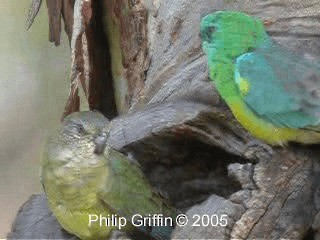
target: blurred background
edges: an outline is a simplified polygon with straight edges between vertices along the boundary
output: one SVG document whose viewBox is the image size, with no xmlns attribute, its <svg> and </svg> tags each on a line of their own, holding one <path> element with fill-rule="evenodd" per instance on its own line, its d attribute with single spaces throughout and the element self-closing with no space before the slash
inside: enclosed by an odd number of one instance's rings
<svg viewBox="0 0 320 240">
<path fill-rule="evenodd" d="M 29 31 L 25 31 L 25 18 L 31 0 L 1 0 L 0 9 L 0 85 L 0 164 L 0 239 L 5 238 L 10 229 L 11 224 L 19 208 L 32 194 L 42 191 L 39 181 L 39 165 L 45 138 L 59 122 L 67 96 L 69 84 L 70 52 L 67 36 L 63 33 L 61 44 L 58 48 L 48 42 L 48 23 L 46 6 L 44 1 L 37 18 Z"/>
</svg>

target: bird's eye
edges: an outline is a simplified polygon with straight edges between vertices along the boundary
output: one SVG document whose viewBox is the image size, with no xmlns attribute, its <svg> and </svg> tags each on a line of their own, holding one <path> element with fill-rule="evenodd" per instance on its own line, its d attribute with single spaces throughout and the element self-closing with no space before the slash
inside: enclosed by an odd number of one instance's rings
<svg viewBox="0 0 320 240">
<path fill-rule="evenodd" d="M 212 39 L 212 34 L 215 30 L 214 26 L 209 26 L 206 30 L 204 34 L 204 39 L 206 39 L 206 41 L 210 42 Z"/>
<path fill-rule="evenodd" d="M 85 127 L 84 129 L 83 125 L 79 124 L 76 124 L 78 125 L 76 126 L 79 133 L 84 133 L 85 131 Z"/>
<path fill-rule="evenodd" d="M 75 129 L 73 130 L 79 133 L 82 134 L 86 133 L 86 131 L 84 127 L 81 123 L 77 123 L 73 122 L 69 125 L 71 125 L 72 129 Z"/>
<path fill-rule="evenodd" d="M 202 41 L 207 42 L 211 42 L 212 40 L 212 34 L 215 30 L 215 27 L 213 26 L 207 26 L 203 28 L 200 32 L 200 36 L 202 40 Z"/>
<path fill-rule="evenodd" d="M 213 32 L 215 31 L 215 27 L 214 26 L 210 26 L 210 28 L 209 26 L 207 30 L 208 34 L 214 33 Z"/>
</svg>

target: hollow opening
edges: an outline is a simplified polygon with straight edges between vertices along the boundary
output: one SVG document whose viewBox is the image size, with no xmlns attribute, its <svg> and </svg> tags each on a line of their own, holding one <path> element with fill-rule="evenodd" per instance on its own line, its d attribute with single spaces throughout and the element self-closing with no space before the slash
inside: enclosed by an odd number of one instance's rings
<svg viewBox="0 0 320 240">
<path fill-rule="evenodd" d="M 154 137 L 129 147 L 142 166 L 144 171 L 152 186 L 163 195 L 169 199 L 177 208 L 184 209 L 201 202 L 207 199 L 210 195 L 215 194 L 226 198 L 235 192 L 241 189 L 241 185 L 228 177 L 227 166 L 232 163 L 239 162 L 243 164 L 246 160 L 226 152 L 223 150 L 206 144 L 195 139 L 187 138 Z"/>
<path fill-rule="evenodd" d="M 303 238 L 303 240 L 314 240 L 315 238 L 315 233 L 313 229 L 312 228 L 308 228 L 310 229 L 308 230 Z"/>
<path fill-rule="evenodd" d="M 93 74 L 94 74 L 95 81 L 90 84 L 91 92 L 93 96 L 93 99 L 89 99 L 89 101 L 94 102 L 91 106 L 100 111 L 108 118 L 111 119 L 118 115 L 115 99 L 115 94 L 114 90 L 112 73 L 111 68 L 111 62 L 110 45 L 107 39 L 105 31 L 103 31 L 104 27 L 103 20 L 103 1 L 93 1 L 92 3 L 93 5 L 94 19 L 91 24 L 92 24 L 92 39 L 90 39 L 92 42 L 91 46 L 94 48 L 91 51 L 94 55 L 92 59 L 94 68 Z"/>
</svg>

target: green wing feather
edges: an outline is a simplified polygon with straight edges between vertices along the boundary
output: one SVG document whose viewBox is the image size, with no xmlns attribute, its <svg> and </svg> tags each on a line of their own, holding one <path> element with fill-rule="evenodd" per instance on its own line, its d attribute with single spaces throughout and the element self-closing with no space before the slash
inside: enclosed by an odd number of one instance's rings
<svg viewBox="0 0 320 240">
<path fill-rule="evenodd" d="M 122 214 L 125 216 L 130 216 L 137 214 L 145 215 L 150 214 L 161 213 L 171 211 L 166 206 L 162 199 L 154 192 L 142 172 L 137 162 L 129 161 L 125 155 L 109 148 L 107 157 L 110 170 L 110 175 L 107 180 L 106 185 L 99 193 L 101 200 L 111 207 L 117 212 Z"/>
<path fill-rule="evenodd" d="M 243 54 L 236 59 L 236 64 L 235 79 L 239 86 L 242 79 L 247 81 L 249 86 L 247 93 L 243 96 L 246 103 L 258 116 L 272 123 L 277 127 L 302 128 L 311 128 L 319 124 L 320 120 L 320 66 L 310 62 L 275 43 L 270 41 L 252 52 Z"/>
<path fill-rule="evenodd" d="M 167 205 L 164 199 L 159 195 L 155 193 L 143 174 L 138 163 L 129 160 L 125 155 L 110 148 L 105 153 L 108 160 L 108 167 L 110 170 L 110 174 L 107 179 L 105 187 L 99 191 L 98 196 L 103 203 L 113 212 L 125 217 L 130 221 L 133 215 L 138 214 L 142 216 L 146 216 L 156 214 L 163 214 L 163 216 L 171 217 L 175 217 L 175 211 Z M 157 239 L 169 239 L 171 233 L 174 227 L 169 225 L 167 226 L 143 226 L 139 227 L 139 230 L 148 234 Z"/>
</svg>

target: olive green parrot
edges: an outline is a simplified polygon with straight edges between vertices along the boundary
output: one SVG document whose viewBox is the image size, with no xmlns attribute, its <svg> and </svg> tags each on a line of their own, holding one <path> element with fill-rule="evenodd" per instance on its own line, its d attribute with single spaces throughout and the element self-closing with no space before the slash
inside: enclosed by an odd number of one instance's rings
<svg viewBox="0 0 320 240">
<path fill-rule="evenodd" d="M 151 216 L 158 213 L 174 219 L 175 213 L 174 208 L 169 207 L 161 197 L 154 192 L 140 169 L 138 163 L 128 159 L 125 155 L 111 148 L 107 143 L 110 126 L 109 122 L 101 113 L 88 111 L 74 113 L 65 118 L 61 127 L 49 138 L 45 148 L 41 170 L 41 181 L 48 200 L 49 207 L 64 229 L 82 239 L 107 239 L 113 230 L 123 230 L 129 233 L 138 229 L 147 233 L 155 239 L 169 239 L 173 226 L 141 226 L 137 228 L 133 226 L 133 221 L 140 219 L 132 220 L 132 216 L 138 214 L 142 216 Z M 108 217 L 109 222 L 105 223 Z"/>
</svg>

